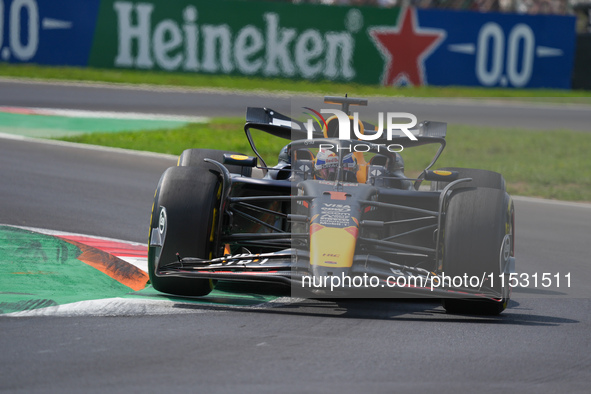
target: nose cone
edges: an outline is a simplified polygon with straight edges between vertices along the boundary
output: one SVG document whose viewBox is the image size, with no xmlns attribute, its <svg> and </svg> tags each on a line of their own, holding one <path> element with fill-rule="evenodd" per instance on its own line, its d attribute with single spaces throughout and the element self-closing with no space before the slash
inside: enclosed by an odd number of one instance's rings
<svg viewBox="0 0 591 394">
<path fill-rule="evenodd" d="M 352 266 L 358 231 L 357 226 L 352 226 L 341 228 L 323 226 L 314 222 L 310 227 L 310 264 L 313 266 L 327 267 L 327 269 L 334 268 L 349 268 Z"/>
</svg>

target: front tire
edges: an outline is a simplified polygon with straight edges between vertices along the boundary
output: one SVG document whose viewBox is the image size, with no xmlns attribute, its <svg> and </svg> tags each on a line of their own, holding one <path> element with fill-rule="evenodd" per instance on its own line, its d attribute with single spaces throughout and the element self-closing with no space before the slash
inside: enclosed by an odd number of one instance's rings
<svg viewBox="0 0 591 394">
<path fill-rule="evenodd" d="M 153 231 L 159 231 L 162 243 L 162 247 L 150 245 L 148 256 L 148 268 L 151 284 L 158 291 L 177 295 L 196 296 L 201 296 L 209 294 L 213 288 L 214 284 L 211 280 L 160 275 L 156 274 L 163 265 L 177 261 L 177 254 L 182 257 L 212 258 L 213 236 L 215 232 L 216 218 L 218 214 L 220 184 L 217 173 L 209 168 L 215 166 L 204 162 L 200 166 L 190 167 L 172 167 L 167 169 L 162 176 L 158 185 L 154 199 L 150 229 L 150 240 L 153 240 Z"/>
<path fill-rule="evenodd" d="M 501 275 L 505 274 L 513 248 L 514 209 L 512 200 L 508 194 L 502 190 L 487 188 L 462 188 L 452 192 L 445 216 L 445 220 L 442 255 L 443 259 L 442 271 L 449 277 L 462 276 L 485 278 L 484 286 L 490 288 L 498 297 L 499 301 L 493 300 L 469 298 L 464 299 L 452 298 L 443 300 L 443 305 L 448 313 L 496 315 L 502 312 L 507 306 L 510 294 L 509 286 L 501 287 Z"/>
</svg>

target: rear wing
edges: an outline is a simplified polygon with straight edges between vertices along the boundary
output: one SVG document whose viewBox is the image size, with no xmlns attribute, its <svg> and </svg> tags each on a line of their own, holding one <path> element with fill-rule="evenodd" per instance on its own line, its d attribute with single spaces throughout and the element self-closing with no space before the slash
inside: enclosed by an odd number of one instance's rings
<svg viewBox="0 0 591 394">
<path fill-rule="evenodd" d="M 257 150 L 250 132 L 251 128 L 257 129 L 278 137 L 293 141 L 308 139 L 308 131 L 306 126 L 303 122 L 293 119 L 270 108 L 248 107 L 246 114 L 246 123 L 244 127 L 247 138 L 252 149 L 264 167 L 268 167 Z M 417 139 L 412 141 L 402 130 L 393 130 L 389 139 L 386 132 L 382 131 L 380 137 L 371 140 L 370 143 L 387 145 L 392 144 L 399 144 L 406 148 L 428 144 L 439 143 L 440 147 L 434 158 L 426 170 L 430 168 L 440 156 L 445 146 L 445 138 L 447 130 L 447 124 L 443 122 L 423 121 L 414 128 L 409 130 Z M 336 97 L 326 96 L 323 101 L 328 104 L 340 104 L 343 112 L 350 114 L 349 109 L 351 105 L 366 106 L 368 102 L 366 99 L 343 97 Z M 324 134 L 319 123 L 313 123 L 312 138 L 324 138 Z M 374 135 L 378 133 L 376 126 L 363 121 L 365 135 Z"/>
<path fill-rule="evenodd" d="M 272 109 L 269 108 L 247 107 L 245 130 L 252 128 L 260 130 L 281 138 L 292 140 L 307 139 L 308 137 L 306 126 L 302 121 L 295 120 Z M 385 137 L 370 141 L 379 144 L 399 143 L 404 142 L 404 146 L 414 146 L 439 142 L 446 137 L 447 128 L 447 124 L 443 122 L 429 121 L 423 121 L 410 131 L 417 137 L 417 141 L 412 141 L 400 130 L 395 130 L 391 139 L 387 139 L 384 132 L 381 134 Z M 313 138 L 324 138 L 323 132 L 316 123 L 314 123 Z M 375 126 L 364 122 L 365 127 L 365 134 L 370 135 L 377 133 Z"/>
<path fill-rule="evenodd" d="M 291 140 L 307 139 L 307 132 L 304 123 L 300 122 L 269 108 L 248 107 L 246 114 L 246 123 L 245 128 L 254 128 L 278 137 Z M 314 138 L 323 138 L 322 131 L 315 129 L 313 133 Z"/>
</svg>

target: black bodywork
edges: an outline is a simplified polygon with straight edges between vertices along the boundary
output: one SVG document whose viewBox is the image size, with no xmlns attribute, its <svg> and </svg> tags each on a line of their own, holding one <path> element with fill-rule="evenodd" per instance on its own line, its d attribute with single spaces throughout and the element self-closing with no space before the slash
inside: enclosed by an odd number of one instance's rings
<svg viewBox="0 0 591 394">
<path fill-rule="evenodd" d="M 225 165 L 243 162 L 250 168 L 257 162 L 253 158 L 236 160 L 227 154 L 223 161 L 205 160 L 216 167 L 220 182 L 219 212 L 214 218 L 211 231 L 213 258 L 197 258 L 193 256 L 179 256 L 173 261 L 158 261 L 158 251 L 165 240 L 152 236 L 150 245 L 155 251 L 155 276 L 280 283 L 292 286 L 293 294 L 302 295 L 312 293 L 318 295 L 353 294 L 357 296 L 366 293 L 372 296 L 424 296 L 442 298 L 467 297 L 497 302 L 508 299 L 507 290 L 490 287 L 484 275 L 479 286 L 447 286 L 439 283 L 444 270 L 444 245 L 446 212 L 452 191 L 472 181 L 456 171 L 429 171 L 445 147 L 446 124 L 438 122 L 422 122 L 414 131 L 417 141 L 411 141 L 401 134 L 389 140 L 366 141 L 329 139 L 319 130 L 314 130 L 314 139 L 308 140 L 304 124 L 267 108 L 248 108 L 245 127 L 246 135 L 259 161 L 259 169 L 264 175 L 258 178 L 230 172 Z M 297 153 L 315 149 L 322 144 L 342 147 L 341 152 L 351 151 L 360 143 L 379 150 L 378 159 L 366 164 L 367 176 L 364 183 L 349 180 L 341 173 L 331 181 L 314 179 L 312 156 Z M 343 245 L 317 251 L 312 243 L 315 223 L 322 227 L 322 219 L 331 227 L 348 230 L 354 237 L 352 261 L 349 267 L 315 263 L 313 253 L 336 254 Z M 440 148 L 429 166 L 415 179 L 406 178 L 399 163 L 401 154 L 384 150 L 384 145 L 403 144 L 405 149 L 424 144 L 439 144 Z M 270 168 L 258 153 L 249 129 L 258 129 L 292 141 L 286 149 L 290 159 Z M 306 279 L 344 275 L 354 277 L 370 276 L 377 278 L 371 287 L 342 284 L 328 292 L 328 284 L 303 288 Z M 512 249 L 511 256 L 502 263 L 498 275 L 508 274 L 515 267 Z M 392 285 L 395 277 L 415 278 L 413 282 L 400 280 L 400 285 Z M 420 185 L 426 179 L 439 186 L 426 189 Z M 366 124 L 366 131 L 374 127 Z"/>
</svg>

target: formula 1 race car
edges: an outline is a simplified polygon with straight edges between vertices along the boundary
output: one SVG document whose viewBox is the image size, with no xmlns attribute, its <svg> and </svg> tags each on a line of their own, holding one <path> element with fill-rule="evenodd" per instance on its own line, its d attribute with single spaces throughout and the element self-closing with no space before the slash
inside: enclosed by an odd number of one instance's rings
<svg viewBox="0 0 591 394">
<path fill-rule="evenodd" d="M 510 295 L 507 277 L 514 269 L 514 207 L 501 175 L 491 171 L 461 168 L 430 170 L 445 148 L 446 123 L 424 121 L 408 129 L 384 131 L 378 127 L 350 115 L 350 105 L 367 105 L 367 100 L 326 96 L 325 103 L 341 105 L 341 110 L 331 110 L 335 115 L 326 119 L 316 110 L 318 123 L 296 120 L 267 108 L 247 108 L 245 133 L 255 156 L 217 150 L 187 149 L 180 155 L 177 166 L 168 168 L 161 177 L 155 193 L 150 227 L 148 264 L 151 283 L 156 290 L 176 295 L 199 296 L 208 294 L 220 280 L 278 283 L 291 286 L 293 295 L 319 297 L 430 297 L 442 299 L 447 313 L 499 314 L 506 308 Z M 435 156 L 418 177 L 406 177 L 401 150 L 425 145 L 440 144 Z M 257 129 L 291 141 L 280 151 L 278 165 L 268 166 L 257 150 L 250 129 Z M 350 134 L 354 130 L 356 138 L 342 138 Z"/>
</svg>

